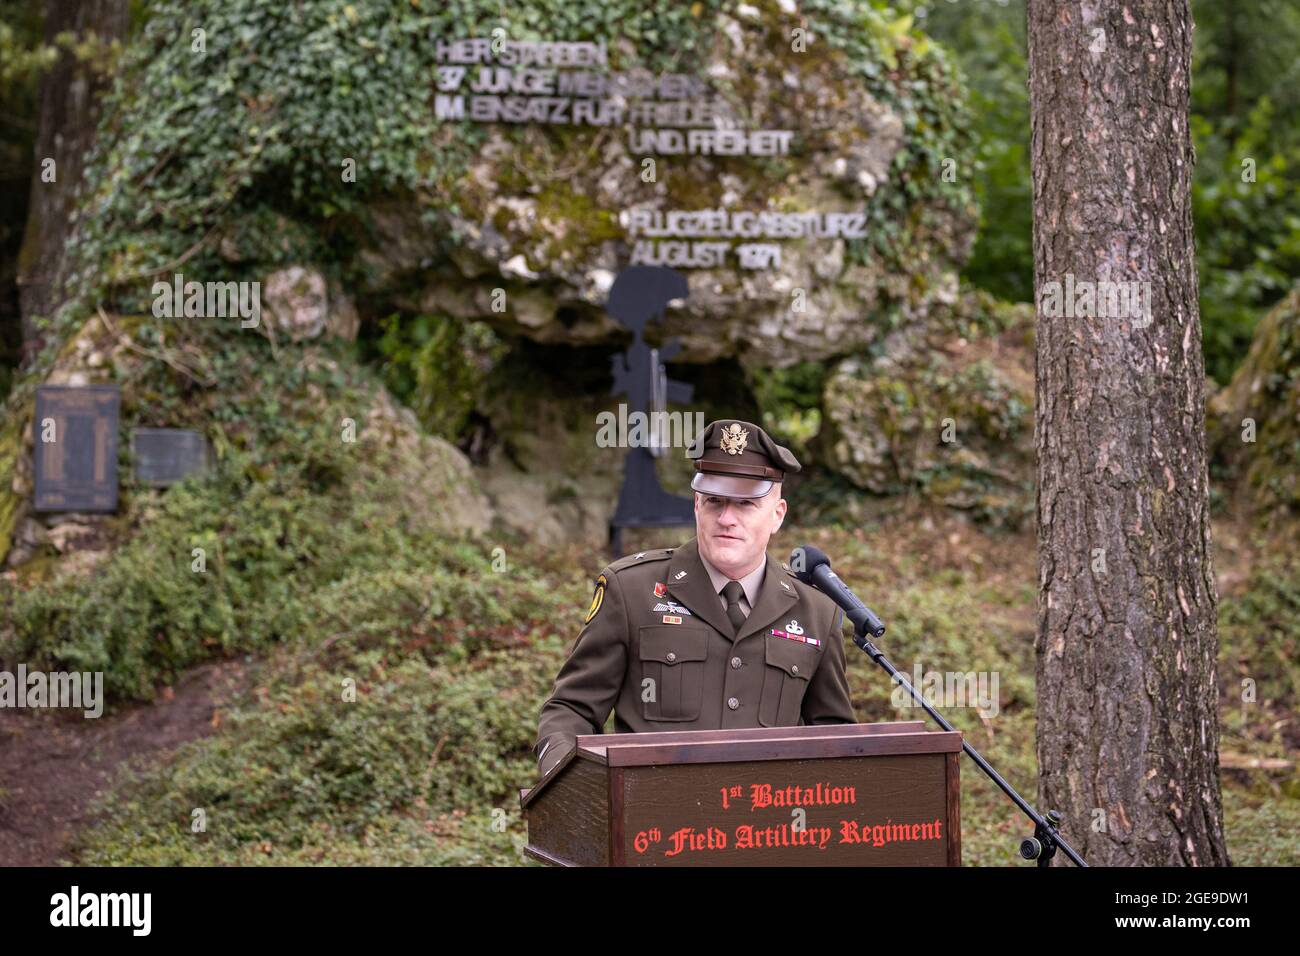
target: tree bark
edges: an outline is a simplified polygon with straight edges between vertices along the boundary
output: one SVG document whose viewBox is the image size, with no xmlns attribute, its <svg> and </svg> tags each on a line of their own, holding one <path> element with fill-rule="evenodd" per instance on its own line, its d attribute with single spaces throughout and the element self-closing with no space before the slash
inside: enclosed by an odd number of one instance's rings
<svg viewBox="0 0 1300 956">
<path fill-rule="evenodd" d="M 64 251 L 73 227 L 71 215 L 82 179 L 85 155 L 94 140 L 97 117 L 94 103 L 106 80 L 65 50 L 40 82 L 39 119 L 28 219 L 19 258 L 18 280 L 24 344 L 31 344 L 36 336 L 34 317 L 52 317 L 64 300 Z M 58 34 L 68 30 L 81 37 L 91 32 L 104 39 L 124 38 L 129 24 L 127 0 L 45 0 L 45 42 L 51 45 Z M 42 177 L 46 158 L 55 160 L 55 182 L 45 182 Z"/>
<path fill-rule="evenodd" d="M 1036 388 L 1037 518 L 1040 579 L 1037 640 L 1038 752 L 1042 806 L 1063 812 L 1062 832 L 1092 865 L 1227 865 L 1218 770 L 1217 595 L 1212 564 L 1205 426 L 1205 386 L 1190 197 L 1194 158 L 1188 123 L 1192 19 L 1187 0 L 1031 0 L 1027 10 L 1032 133 L 1037 352 Z M 1149 283 L 1149 297 L 1137 316 L 1117 317 L 1103 284 L 1090 305 L 1079 283 Z M 1053 283 L 1062 283 L 1062 301 L 1052 303 Z"/>
</svg>

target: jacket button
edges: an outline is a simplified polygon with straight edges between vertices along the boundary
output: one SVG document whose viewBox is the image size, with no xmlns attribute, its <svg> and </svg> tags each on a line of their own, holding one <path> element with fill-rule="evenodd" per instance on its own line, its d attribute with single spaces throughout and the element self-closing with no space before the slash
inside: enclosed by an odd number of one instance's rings
<svg viewBox="0 0 1300 956">
<path fill-rule="evenodd" d="M 728 701 L 728 707 L 733 710 L 737 710 L 740 705 L 739 701 L 736 697 L 731 697 Z"/>
<path fill-rule="evenodd" d="M 676 660 L 676 656 L 674 652 L 669 652 L 666 656 L 667 661 L 672 662 Z"/>
<path fill-rule="evenodd" d="M 792 674 L 799 674 L 799 669 L 798 665 L 792 665 L 791 670 Z"/>
<path fill-rule="evenodd" d="M 742 660 L 738 656 L 731 658 L 731 665 L 733 669 L 739 669 L 742 665 Z"/>
</svg>

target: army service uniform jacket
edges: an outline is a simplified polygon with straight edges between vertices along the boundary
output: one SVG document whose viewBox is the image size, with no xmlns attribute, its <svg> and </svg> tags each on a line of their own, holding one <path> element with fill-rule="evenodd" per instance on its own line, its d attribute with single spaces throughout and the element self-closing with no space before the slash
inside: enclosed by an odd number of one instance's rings
<svg viewBox="0 0 1300 956">
<path fill-rule="evenodd" d="M 699 555 L 696 537 L 679 548 L 641 552 L 612 563 L 599 575 L 587 620 L 556 679 L 553 692 L 541 709 L 535 753 L 543 776 L 573 748 L 576 734 L 600 734 L 611 709 L 615 712 L 615 732 L 720 729 L 856 722 L 847 687 L 840 609 L 825 595 L 800 581 L 769 556 L 757 598 L 740 631 L 736 635 Z"/>
</svg>

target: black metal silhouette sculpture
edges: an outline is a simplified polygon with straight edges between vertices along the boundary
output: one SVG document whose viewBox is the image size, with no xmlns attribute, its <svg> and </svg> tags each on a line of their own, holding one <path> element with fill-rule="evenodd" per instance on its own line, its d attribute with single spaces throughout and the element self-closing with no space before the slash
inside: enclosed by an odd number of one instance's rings
<svg viewBox="0 0 1300 956">
<path fill-rule="evenodd" d="M 694 386 L 667 378 L 663 363 L 681 352 L 681 343 L 674 338 L 655 350 L 644 341 L 643 332 L 650 322 L 661 318 L 670 300 L 688 298 L 689 290 L 686 278 L 671 268 L 656 266 L 632 266 L 620 272 L 610 290 L 606 310 L 620 324 L 634 333 L 634 341 L 625 353 L 612 357 L 613 395 L 627 395 L 630 411 L 664 412 L 668 402 L 690 403 Z M 655 459 L 662 451 L 656 428 L 650 428 L 650 445 L 630 448 L 625 458 L 625 474 L 616 511 L 610 523 L 610 548 L 617 557 L 621 552 L 621 529 L 628 527 L 660 527 L 693 524 L 694 519 L 693 498 L 669 494 L 660 486 L 655 470 Z M 659 419 L 652 414 L 645 415 L 651 423 Z"/>
</svg>

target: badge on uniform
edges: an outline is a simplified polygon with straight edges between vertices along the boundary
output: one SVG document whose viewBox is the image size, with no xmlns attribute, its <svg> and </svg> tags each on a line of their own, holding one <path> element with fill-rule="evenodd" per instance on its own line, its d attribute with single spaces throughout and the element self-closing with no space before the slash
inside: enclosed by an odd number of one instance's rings
<svg viewBox="0 0 1300 956">
<path fill-rule="evenodd" d="M 662 597 L 666 595 L 667 591 L 666 584 L 662 582 L 656 582 L 654 586 L 654 597 Z"/>
<path fill-rule="evenodd" d="M 662 620 L 662 624 L 670 624 L 679 625 L 683 622 L 681 616 L 667 615 L 663 615 Z"/>
<path fill-rule="evenodd" d="M 803 634 L 803 629 L 797 622 L 793 620 L 787 624 L 785 629 L 774 628 L 770 630 L 771 635 L 808 644 L 815 646 L 820 646 L 820 640 L 815 638 L 807 637 Z"/>
<path fill-rule="evenodd" d="M 746 447 L 749 432 L 738 423 L 733 423 L 723 427 L 720 439 L 720 446 L 722 450 L 731 455 L 740 455 Z"/>
<path fill-rule="evenodd" d="M 692 612 L 687 608 L 673 601 L 662 602 L 657 603 L 652 610 L 653 613 L 667 612 L 684 616 L 692 616 Z"/>
<path fill-rule="evenodd" d="M 603 597 L 607 583 L 607 578 L 603 574 L 598 577 L 592 599 L 591 604 L 584 620 L 584 625 L 591 622 L 601 608 L 603 601 Z"/>
</svg>

